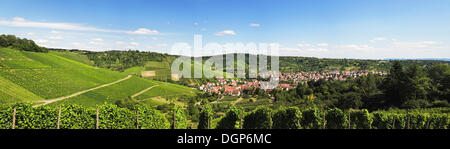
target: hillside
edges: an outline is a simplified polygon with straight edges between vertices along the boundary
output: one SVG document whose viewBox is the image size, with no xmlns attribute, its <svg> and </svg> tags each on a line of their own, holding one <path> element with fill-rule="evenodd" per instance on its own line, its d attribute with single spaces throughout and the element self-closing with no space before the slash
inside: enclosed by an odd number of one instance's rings
<svg viewBox="0 0 450 149">
<path fill-rule="evenodd" d="M 93 66 L 88 65 L 89 61 L 86 56 L 77 53 L 71 52 L 52 51 L 48 53 L 43 53 L 23 51 L 9 48 L 0 48 L 0 92 L 2 93 L 0 97 L 0 103 L 32 102 L 37 103 L 47 100 L 55 99 L 82 91 L 89 90 L 88 92 L 60 101 L 51 104 L 53 105 L 63 103 L 75 103 L 89 106 L 93 106 L 107 102 L 113 103 L 118 100 L 122 100 L 151 86 L 164 83 L 136 77 L 132 77 L 121 82 L 100 88 L 91 91 L 91 89 L 125 78 L 127 74 Z M 193 92 L 193 89 L 186 89 L 186 92 Z M 163 88 L 170 93 L 170 88 Z"/>
</svg>

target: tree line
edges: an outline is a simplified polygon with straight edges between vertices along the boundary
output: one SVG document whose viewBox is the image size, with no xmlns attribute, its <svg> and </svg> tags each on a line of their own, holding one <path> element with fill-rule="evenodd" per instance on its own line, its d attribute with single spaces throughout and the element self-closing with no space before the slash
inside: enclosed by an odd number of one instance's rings
<svg viewBox="0 0 450 149">
<path fill-rule="evenodd" d="M 10 47 L 21 50 L 25 51 L 38 52 L 48 52 L 48 50 L 47 48 L 38 46 L 33 40 L 29 40 L 25 38 L 19 38 L 14 35 L 2 35 L 4 34 L 0 35 L 0 47 Z"/>
</svg>

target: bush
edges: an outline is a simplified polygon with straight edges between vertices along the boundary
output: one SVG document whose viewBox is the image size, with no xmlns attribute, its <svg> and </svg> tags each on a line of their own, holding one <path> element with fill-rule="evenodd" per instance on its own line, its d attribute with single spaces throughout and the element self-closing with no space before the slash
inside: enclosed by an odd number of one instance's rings
<svg viewBox="0 0 450 149">
<path fill-rule="evenodd" d="M 378 129 L 405 129 L 406 127 L 406 116 L 405 114 L 401 114 L 385 112 L 374 112 L 373 115 L 373 123 L 372 127 Z"/>
<path fill-rule="evenodd" d="M 204 107 L 203 105 L 199 116 L 199 120 L 198 129 L 210 129 L 211 124 L 212 120 L 212 107 L 209 105 L 204 105 Z"/>
<path fill-rule="evenodd" d="M 287 108 L 282 108 L 276 112 L 273 116 L 273 124 L 272 128 L 277 129 L 299 129 L 301 128 L 300 121 L 302 117 L 302 113 L 300 111 L 298 107 L 291 107 Z"/>
<path fill-rule="evenodd" d="M 77 105 L 62 105 L 61 107 L 61 111 L 60 128 L 63 129 L 95 129 L 96 123 L 96 111 L 92 109 L 87 109 Z"/>
<path fill-rule="evenodd" d="M 243 112 L 243 109 L 235 106 L 231 106 L 228 110 L 225 116 L 219 121 L 217 126 L 216 129 L 234 129 L 239 128 L 239 124 L 241 116 L 241 112 Z M 243 117 L 243 114 L 242 115 Z"/>
<path fill-rule="evenodd" d="M 258 107 L 247 115 L 246 115 L 244 119 L 244 123 L 243 128 L 246 129 L 269 129 L 272 127 L 272 123 L 271 114 L 272 110 L 270 108 L 266 107 Z"/>
<path fill-rule="evenodd" d="M 407 128 L 412 129 L 422 129 L 426 128 L 427 120 L 429 119 L 430 115 L 426 113 L 422 114 L 418 114 L 414 113 L 415 114 L 408 114 L 406 115 L 407 123 Z"/>
<path fill-rule="evenodd" d="M 328 110 L 325 117 L 326 121 L 326 128 L 331 129 L 343 129 L 347 128 L 348 124 L 348 122 L 346 114 L 341 110 L 337 108 L 333 108 Z"/>
<path fill-rule="evenodd" d="M 409 100 L 405 102 L 402 105 L 403 108 L 412 109 L 425 108 L 430 107 L 430 103 L 426 100 Z"/>
<path fill-rule="evenodd" d="M 350 122 L 352 130 L 353 129 L 370 129 L 373 121 L 371 114 L 369 113 L 367 109 L 362 109 L 364 110 L 356 110 L 358 111 L 352 110 L 350 113 L 350 118 L 351 122 Z"/>
<path fill-rule="evenodd" d="M 315 108 L 310 108 L 302 112 L 302 118 L 300 122 L 303 127 L 303 128 L 310 129 L 321 129 L 323 125 L 323 115 L 319 110 L 318 108 L 314 107 Z"/>
<path fill-rule="evenodd" d="M 434 113 L 430 115 L 429 121 L 429 125 L 428 129 L 448 129 L 448 125 L 450 124 L 450 121 L 447 114 L 438 114 Z"/>
<path fill-rule="evenodd" d="M 170 128 L 170 124 L 165 115 L 161 113 L 161 112 L 154 109 L 149 108 L 146 106 L 140 106 L 138 107 L 139 111 L 139 116 L 138 127 L 141 129 L 168 129 Z"/>
<path fill-rule="evenodd" d="M 437 101 L 434 101 L 431 103 L 431 107 L 450 107 L 450 103 L 449 105 L 448 101 L 444 100 L 436 100 Z"/>
<path fill-rule="evenodd" d="M 176 124 L 174 125 L 176 125 L 175 129 L 187 129 L 187 117 L 185 112 L 182 108 L 178 106 L 174 106 L 172 110 L 173 111 L 175 111 L 176 119 L 175 118 Z M 171 112 L 171 116 L 175 115 L 174 114 L 174 112 Z M 173 120 L 172 122 L 172 124 L 171 128 L 174 128 L 173 124 Z"/>
<path fill-rule="evenodd" d="M 98 106 L 99 114 L 99 129 L 135 129 L 136 127 L 136 112 L 132 112 L 131 110 L 124 108 L 120 108 L 115 105 L 111 104 L 103 104 L 105 105 Z"/>
</svg>

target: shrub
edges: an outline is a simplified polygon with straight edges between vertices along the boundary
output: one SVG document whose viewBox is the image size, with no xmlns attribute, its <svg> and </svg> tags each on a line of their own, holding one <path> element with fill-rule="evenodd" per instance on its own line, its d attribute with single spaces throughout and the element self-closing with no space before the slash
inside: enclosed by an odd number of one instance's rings
<svg viewBox="0 0 450 149">
<path fill-rule="evenodd" d="M 319 110 L 318 108 L 314 107 L 315 108 L 310 108 L 302 112 L 302 118 L 300 122 L 303 127 L 303 128 L 312 129 L 318 129 L 322 128 L 323 124 L 323 115 Z"/>
<path fill-rule="evenodd" d="M 99 129 L 135 129 L 136 127 L 136 113 L 131 111 L 131 110 L 124 108 L 120 108 L 115 105 L 111 104 L 103 104 L 105 105 L 98 106 L 99 114 Z"/>
<path fill-rule="evenodd" d="M 431 103 L 431 107 L 450 107 L 450 105 L 447 100 L 436 100 Z"/>
<path fill-rule="evenodd" d="M 353 129 L 370 129 L 372 124 L 373 120 L 370 113 L 369 113 L 367 109 L 362 109 L 364 110 L 352 110 L 350 113 L 350 118 L 351 122 L 350 122 L 352 130 Z"/>
<path fill-rule="evenodd" d="M 430 103 L 426 100 L 409 100 L 405 102 L 402 105 L 403 108 L 411 109 L 426 108 L 430 106 Z"/>
<path fill-rule="evenodd" d="M 172 111 L 175 111 L 176 119 L 175 118 L 176 124 L 175 129 L 187 129 L 187 117 L 185 112 L 182 108 L 178 106 L 174 106 Z M 174 114 L 174 112 L 171 112 L 172 117 Z M 174 128 L 173 123 L 172 124 L 171 128 Z"/>
<path fill-rule="evenodd" d="M 241 112 L 243 112 L 243 109 L 235 106 L 230 106 L 230 107 L 227 112 L 225 116 L 218 122 L 216 129 L 234 129 L 239 128 L 239 124 L 241 116 Z M 243 117 L 243 114 L 242 115 Z"/>
<path fill-rule="evenodd" d="M 272 123 L 271 114 L 272 110 L 270 108 L 266 107 L 258 107 L 247 115 L 246 115 L 244 119 L 244 123 L 243 128 L 246 129 L 269 129 L 272 127 Z"/>
<path fill-rule="evenodd" d="M 61 107 L 61 111 L 60 128 L 63 129 L 95 129 L 96 123 L 96 111 L 92 109 L 83 108 L 83 107 L 76 105 L 62 105 Z"/>
<path fill-rule="evenodd" d="M 210 125 L 211 127 L 212 117 L 212 107 L 209 105 L 204 105 L 204 107 L 203 105 L 199 116 L 199 120 L 198 129 L 207 129 L 211 128 Z"/>
<path fill-rule="evenodd" d="M 288 108 L 282 108 L 276 112 L 273 116 L 273 124 L 272 128 L 277 129 L 300 129 L 301 127 L 300 122 L 302 114 L 299 109 L 298 107 L 290 107 Z"/>
<path fill-rule="evenodd" d="M 165 115 L 161 113 L 161 112 L 154 109 L 149 108 L 146 106 L 140 106 L 138 107 L 139 111 L 139 116 L 138 127 L 141 129 L 168 129 L 170 128 L 170 124 Z"/>
<path fill-rule="evenodd" d="M 341 110 L 337 108 L 333 108 L 328 110 L 325 117 L 326 121 L 326 128 L 331 129 L 342 129 L 347 128 L 348 122 L 346 114 Z"/>
</svg>

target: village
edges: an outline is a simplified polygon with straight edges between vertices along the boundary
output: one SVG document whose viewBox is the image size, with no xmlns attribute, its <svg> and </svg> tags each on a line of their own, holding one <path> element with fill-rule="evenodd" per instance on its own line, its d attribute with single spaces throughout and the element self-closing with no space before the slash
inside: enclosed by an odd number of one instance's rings
<svg viewBox="0 0 450 149">
<path fill-rule="evenodd" d="M 375 71 L 370 71 L 366 70 L 362 71 L 358 70 L 348 70 L 344 71 L 337 71 L 315 72 L 299 72 L 283 73 L 279 72 L 279 84 L 274 88 L 279 88 L 283 90 L 289 90 L 296 87 L 299 83 L 305 83 L 308 81 L 317 81 L 321 79 L 327 80 L 339 80 L 343 81 L 351 78 L 355 78 L 366 75 L 370 74 L 379 75 L 387 75 L 387 72 Z M 222 77 L 217 77 L 217 82 L 208 82 L 205 84 L 198 85 L 198 89 L 206 93 L 210 93 L 222 95 L 239 96 L 243 94 L 247 90 L 254 90 L 260 87 L 261 81 L 256 79 L 246 80 L 226 79 Z M 258 74 L 258 76 L 262 76 L 266 78 L 268 74 Z M 270 89 L 263 90 L 270 92 Z M 273 74 L 270 75 L 273 76 Z"/>
</svg>

